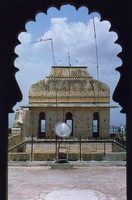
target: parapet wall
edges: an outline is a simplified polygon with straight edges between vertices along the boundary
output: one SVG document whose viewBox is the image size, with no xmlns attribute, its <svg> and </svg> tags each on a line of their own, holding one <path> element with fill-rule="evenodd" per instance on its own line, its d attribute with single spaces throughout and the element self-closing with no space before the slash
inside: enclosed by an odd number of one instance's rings
<svg viewBox="0 0 132 200">
<path fill-rule="evenodd" d="M 60 147 L 64 147 L 64 150 L 67 149 L 68 155 L 68 160 L 71 161 L 76 161 L 81 160 L 85 161 L 94 160 L 99 160 L 97 161 L 106 160 L 113 161 L 126 160 L 126 154 L 125 149 L 113 141 L 109 141 L 104 140 L 100 141 L 81 141 L 83 142 L 76 141 L 62 142 L 60 143 Z M 25 145 L 24 152 L 10 152 L 8 157 L 10 162 L 11 161 L 27 161 L 31 160 L 38 161 L 55 161 L 56 155 L 56 149 L 58 148 L 59 142 L 56 144 L 55 139 L 53 143 L 53 141 L 49 141 L 43 142 L 45 141 L 39 141 L 27 142 Z M 63 153 L 64 153 L 63 148 L 58 152 Z"/>
<path fill-rule="evenodd" d="M 79 154 L 81 152 L 82 154 L 95 153 L 113 152 L 113 142 L 104 141 L 100 142 L 95 142 L 81 141 L 83 142 L 75 141 L 77 142 L 74 141 L 70 142 L 62 142 L 60 143 L 60 147 L 64 147 L 67 148 L 69 154 Z M 55 153 L 56 151 L 56 147 L 58 147 L 59 143 L 59 141 L 56 145 L 56 142 L 36 142 L 36 141 L 32 143 L 27 143 L 26 146 L 26 153 L 30 153 L 32 148 L 33 150 L 33 152 L 36 153 Z"/>
<path fill-rule="evenodd" d="M 75 154 L 69 154 L 68 157 L 68 161 L 76 161 L 80 160 L 84 161 L 88 161 L 92 160 L 97 161 L 104 161 L 102 160 L 109 161 L 126 161 L 126 152 L 116 152 L 114 153 L 105 153 L 107 154 L 100 153 L 82 154 L 83 155 Z M 51 153 L 53 154 L 38 153 L 35 153 L 31 155 L 30 153 L 9 153 L 8 160 L 11 161 L 43 161 L 55 161 L 55 154 Z"/>
</svg>

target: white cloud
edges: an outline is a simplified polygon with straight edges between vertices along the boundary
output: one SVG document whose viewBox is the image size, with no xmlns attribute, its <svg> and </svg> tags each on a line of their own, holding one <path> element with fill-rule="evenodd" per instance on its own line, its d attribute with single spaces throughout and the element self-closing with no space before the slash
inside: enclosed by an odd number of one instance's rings
<svg viewBox="0 0 132 200">
<path fill-rule="evenodd" d="M 47 38 L 52 38 L 54 43 L 54 49 L 55 57 L 56 61 L 61 59 L 67 57 L 67 53 L 70 52 L 71 56 L 71 60 L 72 62 L 72 57 L 75 59 L 80 61 L 80 64 L 84 64 L 84 63 L 89 66 L 95 66 L 96 61 L 95 50 L 95 42 L 93 24 L 93 20 L 91 19 L 86 25 L 82 22 L 72 23 L 73 22 L 68 23 L 68 19 L 66 17 L 64 18 L 52 18 L 51 21 L 51 25 L 48 31 L 43 34 L 42 38 L 46 39 Z M 113 32 L 109 32 L 110 25 L 109 22 L 104 21 L 102 22 L 101 23 L 97 17 L 95 19 L 96 30 L 98 49 L 99 63 L 102 67 L 103 66 L 110 60 L 110 58 L 115 50 L 116 48 L 116 51 L 113 59 L 116 59 L 116 56 L 121 50 L 120 46 L 114 43 L 117 39 L 117 34 Z M 45 42 L 35 43 L 32 48 L 36 52 L 37 50 L 40 54 L 42 51 L 44 56 L 51 54 L 51 47 L 49 41 Z"/>
<path fill-rule="evenodd" d="M 21 32 L 23 33 L 20 33 L 18 37 L 19 41 L 23 44 L 27 44 L 31 42 L 32 37 L 31 34 L 30 34 L 26 32 Z"/>
</svg>

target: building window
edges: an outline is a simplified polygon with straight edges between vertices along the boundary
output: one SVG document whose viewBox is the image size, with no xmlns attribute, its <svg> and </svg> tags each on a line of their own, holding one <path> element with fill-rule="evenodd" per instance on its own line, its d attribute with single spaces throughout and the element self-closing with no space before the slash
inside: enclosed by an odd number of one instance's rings
<svg viewBox="0 0 132 200">
<path fill-rule="evenodd" d="M 71 112 L 67 112 L 66 114 L 66 118 L 65 122 L 70 126 L 72 133 L 71 131 L 71 136 L 73 136 L 73 122 L 72 113 Z"/>
<path fill-rule="evenodd" d="M 39 115 L 39 125 L 38 138 L 41 139 L 45 138 L 46 128 L 46 122 L 45 117 L 45 113 L 41 112 Z"/>
<path fill-rule="evenodd" d="M 99 113 L 97 112 L 96 111 L 93 115 L 93 138 L 99 137 Z"/>
</svg>

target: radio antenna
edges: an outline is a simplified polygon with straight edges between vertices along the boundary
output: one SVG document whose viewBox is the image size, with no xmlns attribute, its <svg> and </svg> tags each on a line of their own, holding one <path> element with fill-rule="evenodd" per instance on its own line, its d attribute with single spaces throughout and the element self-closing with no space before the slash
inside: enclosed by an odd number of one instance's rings
<svg viewBox="0 0 132 200">
<path fill-rule="evenodd" d="M 70 55 L 69 51 L 68 53 L 68 60 L 69 66 L 71 66 Z"/>
<path fill-rule="evenodd" d="M 32 43 L 36 43 L 45 41 L 50 40 L 51 41 L 51 45 L 52 55 L 53 62 L 53 66 L 55 66 L 55 62 L 54 49 L 53 42 L 52 38 L 49 38 L 45 39 L 41 39 L 38 41 L 30 42 Z"/>
</svg>

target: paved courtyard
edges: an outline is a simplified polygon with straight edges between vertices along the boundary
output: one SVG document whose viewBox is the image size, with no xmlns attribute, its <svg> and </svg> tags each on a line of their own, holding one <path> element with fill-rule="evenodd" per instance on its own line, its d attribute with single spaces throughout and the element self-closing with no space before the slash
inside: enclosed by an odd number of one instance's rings
<svg viewBox="0 0 132 200">
<path fill-rule="evenodd" d="M 126 200 L 126 167 L 122 166 L 107 166 L 85 165 L 83 166 L 79 165 L 78 167 L 74 166 L 73 169 L 53 169 L 49 166 L 9 166 L 9 200 L 87 200 Z"/>
</svg>

